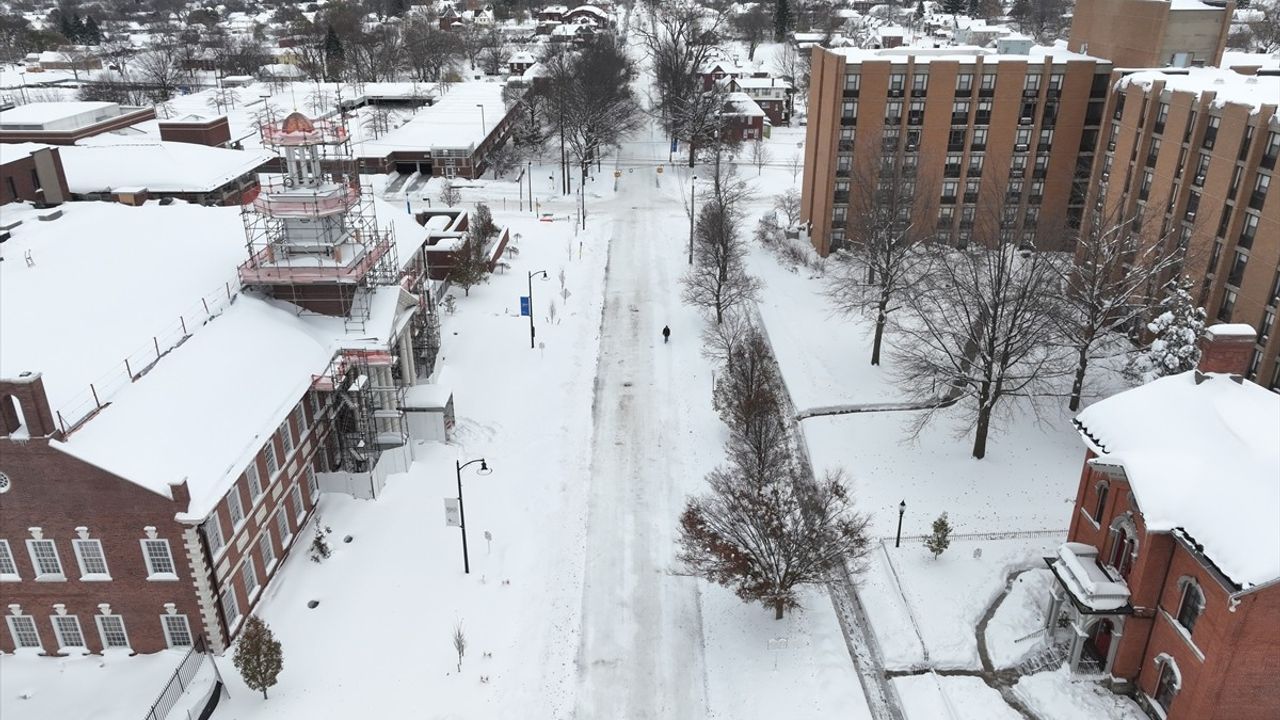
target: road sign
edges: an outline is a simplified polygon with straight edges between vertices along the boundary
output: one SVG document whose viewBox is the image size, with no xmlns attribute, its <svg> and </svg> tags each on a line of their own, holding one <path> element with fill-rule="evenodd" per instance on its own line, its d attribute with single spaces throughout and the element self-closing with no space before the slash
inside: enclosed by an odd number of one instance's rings
<svg viewBox="0 0 1280 720">
<path fill-rule="evenodd" d="M 446 523 L 447 527 L 461 527 L 461 516 L 459 500 L 456 498 L 444 498 L 444 504 Z"/>
<path fill-rule="evenodd" d="M 529 296 L 520 296 L 520 316 L 530 316 L 530 300 Z"/>
<path fill-rule="evenodd" d="M 614 176 L 615 178 L 619 178 L 622 176 L 622 172 L 619 170 L 615 170 L 614 172 Z"/>
<path fill-rule="evenodd" d="M 663 172 L 663 166 L 658 164 L 656 172 L 661 175 Z"/>
<path fill-rule="evenodd" d="M 671 146 L 670 151 L 674 153 L 674 152 L 678 151 L 678 146 L 679 142 L 678 139 L 673 138 L 671 141 Z"/>
</svg>

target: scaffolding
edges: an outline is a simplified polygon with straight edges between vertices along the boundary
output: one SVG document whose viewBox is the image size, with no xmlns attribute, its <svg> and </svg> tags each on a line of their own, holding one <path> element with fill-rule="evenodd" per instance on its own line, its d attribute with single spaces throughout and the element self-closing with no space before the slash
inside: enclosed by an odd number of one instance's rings
<svg viewBox="0 0 1280 720">
<path fill-rule="evenodd" d="M 384 351 L 346 350 L 336 356 L 324 374 L 313 377 L 312 390 L 326 396 L 333 409 L 332 419 L 335 439 L 334 454 L 330 459 L 330 470 L 357 473 L 373 471 L 383 451 L 405 445 L 408 436 L 402 407 L 407 386 L 396 381 L 397 355 Z"/>
</svg>

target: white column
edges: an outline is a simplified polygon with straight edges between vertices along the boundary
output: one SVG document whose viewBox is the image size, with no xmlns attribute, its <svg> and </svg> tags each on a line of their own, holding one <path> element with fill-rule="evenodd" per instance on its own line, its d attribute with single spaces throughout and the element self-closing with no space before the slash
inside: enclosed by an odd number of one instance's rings
<svg viewBox="0 0 1280 720">
<path fill-rule="evenodd" d="M 412 331 L 407 328 L 401 335 L 399 339 L 399 351 L 401 363 L 402 386 L 413 386 L 416 382 L 416 367 L 412 351 L 412 346 L 410 339 Z"/>
</svg>

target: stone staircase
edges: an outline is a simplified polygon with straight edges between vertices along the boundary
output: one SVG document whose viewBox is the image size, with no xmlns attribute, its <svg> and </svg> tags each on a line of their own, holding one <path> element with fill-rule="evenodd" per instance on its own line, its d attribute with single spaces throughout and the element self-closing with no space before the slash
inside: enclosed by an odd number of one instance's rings
<svg viewBox="0 0 1280 720">
<path fill-rule="evenodd" d="M 1023 660 L 1016 667 L 1017 675 L 1029 675 L 1058 668 L 1067 660 L 1071 645 L 1067 642 L 1058 642 L 1047 647 Z"/>
</svg>

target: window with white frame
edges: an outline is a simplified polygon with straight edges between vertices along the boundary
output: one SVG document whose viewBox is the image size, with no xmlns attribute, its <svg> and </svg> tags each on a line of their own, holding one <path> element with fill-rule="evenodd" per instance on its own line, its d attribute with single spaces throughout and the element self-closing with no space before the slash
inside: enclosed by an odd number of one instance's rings
<svg viewBox="0 0 1280 720">
<path fill-rule="evenodd" d="M 221 597 L 225 620 L 229 629 L 234 629 L 240 617 L 240 611 L 236 595 L 233 587 L 228 587 L 222 592 Z"/>
<path fill-rule="evenodd" d="M 256 458 L 246 467 L 245 475 L 252 505 L 261 495 L 263 491 L 261 476 L 257 465 Z"/>
<path fill-rule="evenodd" d="M 53 615 L 51 619 L 57 640 L 59 648 L 79 648 L 86 647 L 78 616 L 74 615 Z"/>
<path fill-rule="evenodd" d="M 314 468 L 308 465 L 306 469 L 306 476 L 308 487 L 313 504 L 317 502 L 319 493 L 318 479 Z"/>
<path fill-rule="evenodd" d="M 224 545 L 224 540 L 219 519 L 216 510 L 213 514 L 203 522 L 201 526 L 204 531 L 205 536 L 209 545 L 210 555 L 216 557 Z"/>
<path fill-rule="evenodd" d="M 274 565 L 276 558 L 272 541 L 269 527 L 265 527 L 261 533 L 258 544 L 264 567 L 264 572 L 269 573 Z"/>
<path fill-rule="evenodd" d="M 49 539 L 31 539 L 26 541 L 28 549 L 36 575 L 36 580 L 64 580 L 65 578 L 59 556 L 54 541 Z"/>
<path fill-rule="evenodd" d="M 251 556 L 245 556 L 240 572 L 246 595 L 250 603 L 259 587 L 258 579 L 254 562 Z"/>
<path fill-rule="evenodd" d="M 227 496 L 229 515 L 233 529 L 238 529 L 245 519 L 241 496 L 239 492 L 238 482 L 232 486 Z"/>
<path fill-rule="evenodd" d="M 290 495 L 291 505 L 292 503 L 296 523 L 301 527 L 305 516 L 305 508 L 299 486 L 295 485 L 292 489 Z"/>
<path fill-rule="evenodd" d="M 279 467 L 275 449 L 274 441 L 269 440 L 264 449 L 264 453 L 268 475 L 267 480 L 268 484 L 272 481 Z"/>
<path fill-rule="evenodd" d="M 308 428 L 306 414 L 304 407 L 300 403 L 294 411 L 295 424 L 296 423 L 299 441 L 305 435 Z"/>
<path fill-rule="evenodd" d="M 168 648 L 183 647 L 189 647 L 193 645 L 193 639 L 187 615 L 166 615 L 161 616 L 164 635 Z M 229 617 L 228 622 L 232 622 Z"/>
<path fill-rule="evenodd" d="M 1180 580 L 1179 584 L 1182 589 L 1179 606 L 1176 617 L 1178 623 L 1190 634 L 1199 618 L 1202 614 L 1205 606 L 1205 599 L 1203 591 L 1194 578 L 1186 577 Z"/>
<path fill-rule="evenodd" d="M 148 579 L 177 579 L 176 570 L 169 541 L 165 539 L 143 539 L 141 542 L 143 554 L 148 573 Z"/>
<path fill-rule="evenodd" d="M 1172 657 L 1162 653 L 1154 660 L 1160 669 L 1154 695 L 1152 699 L 1167 716 L 1173 701 L 1176 697 L 1181 685 L 1181 677 L 1179 669 Z"/>
<path fill-rule="evenodd" d="M 288 419 L 286 419 L 279 428 L 278 432 L 281 438 L 286 458 L 292 452 L 294 445 L 294 440 Z"/>
<path fill-rule="evenodd" d="M 0 581 L 16 581 L 20 579 L 14 557 L 10 546 L 8 540 L 0 539 Z"/>
<path fill-rule="evenodd" d="M 6 618 L 10 633 L 16 648 L 35 648 L 42 649 L 42 646 L 34 617 L 29 615 L 11 615 Z"/>
<path fill-rule="evenodd" d="M 104 648 L 129 648 L 130 646 L 123 617 L 119 615 L 97 615 L 95 619 L 101 640 Z"/>
<path fill-rule="evenodd" d="M 276 524 L 281 543 L 282 548 L 287 546 L 288 542 L 292 535 L 292 532 L 287 513 L 282 507 L 276 515 Z"/>
<path fill-rule="evenodd" d="M 101 542 L 97 539 L 74 539 L 72 544 L 79 565 L 82 581 L 95 580 L 111 580 Z"/>
</svg>

